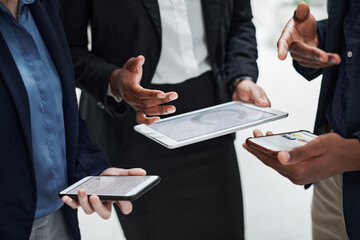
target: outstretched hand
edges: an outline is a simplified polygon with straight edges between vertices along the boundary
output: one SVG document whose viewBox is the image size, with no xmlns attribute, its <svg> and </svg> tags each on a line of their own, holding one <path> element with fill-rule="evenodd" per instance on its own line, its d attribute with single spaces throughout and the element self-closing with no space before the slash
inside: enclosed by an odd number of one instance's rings
<svg viewBox="0 0 360 240">
<path fill-rule="evenodd" d="M 141 86 L 140 83 L 143 71 L 142 67 L 145 61 L 144 56 L 138 56 L 138 57 L 129 59 L 122 68 L 114 71 L 111 77 L 110 84 L 111 91 L 116 97 L 121 98 L 125 101 L 137 112 L 136 120 L 138 123 L 153 124 L 161 119 L 155 115 L 164 115 L 174 113 L 176 110 L 175 106 L 171 105 L 160 105 L 172 101 L 178 98 L 178 94 L 175 92 L 164 93 L 163 91 L 146 89 Z M 152 116 L 154 117 L 147 117 Z"/>
<path fill-rule="evenodd" d="M 328 53 L 318 48 L 319 42 L 319 37 L 317 31 L 317 24 L 315 18 L 310 12 L 309 6 L 305 3 L 300 3 L 297 8 L 292 19 L 287 24 L 278 42 L 278 58 L 281 60 L 285 60 L 289 51 L 294 60 L 296 60 L 301 66 L 315 68 L 324 68 L 339 64 L 341 61 L 340 55 L 333 53 Z"/>
</svg>

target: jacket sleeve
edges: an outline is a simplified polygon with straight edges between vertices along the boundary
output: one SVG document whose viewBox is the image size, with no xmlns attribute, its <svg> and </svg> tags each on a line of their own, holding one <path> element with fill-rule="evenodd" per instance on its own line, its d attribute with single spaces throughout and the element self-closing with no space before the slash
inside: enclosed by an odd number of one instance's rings
<svg viewBox="0 0 360 240">
<path fill-rule="evenodd" d="M 60 0 L 60 14 L 70 48 L 72 56 L 76 78 L 77 86 L 90 95 L 97 102 L 99 106 L 103 106 L 108 113 L 112 115 L 123 115 L 130 107 L 123 101 L 118 103 L 111 97 L 107 96 L 107 92 L 111 75 L 119 67 L 112 64 L 88 50 L 88 28 L 92 12 L 91 1 L 87 0 Z"/>
<path fill-rule="evenodd" d="M 249 76 L 256 82 L 258 75 L 258 69 L 256 61 L 258 56 L 255 28 L 252 22 L 252 12 L 250 2 L 249 0 L 234 0 L 234 9 L 226 45 L 225 68 L 225 77 L 230 90 L 233 80 L 241 76 Z"/>
<path fill-rule="evenodd" d="M 322 74 L 322 69 L 316 69 L 300 66 L 294 59 L 293 64 L 293 65 L 297 72 L 307 79 L 309 81 L 314 79 L 320 75 Z M 317 21 L 317 26 L 319 37 L 319 48 L 324 50 L 325 48 L 326 37 L 328 22 L 328 20 Z"/>
<path fill-rule="evenodd" d="M 100 150 L 90 139 L 88 133 L 86 124 L 84 120 L 79 116 L 79 128 L 78 139 L 76 163 L 76 167 L 74 176 L 76 181 L 81 179 L 86 176 L 98 175 L 106 169 L 111 167 L 109 162 L 106 159 Z"/>
</svg>

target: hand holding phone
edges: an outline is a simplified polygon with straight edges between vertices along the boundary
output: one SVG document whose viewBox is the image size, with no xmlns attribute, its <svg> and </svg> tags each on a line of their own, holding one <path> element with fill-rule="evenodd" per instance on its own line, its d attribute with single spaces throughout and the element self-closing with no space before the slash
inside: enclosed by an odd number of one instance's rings
<svg viewBox="0 0 360 240">
<path fill-rule="evenodd" d="M 317 137 L 317 136 L 313 134 L 308 131 L 301 130 L 301 131 L 290 132 L 271 135 L 260 137 L 251 137 L 246 140 L 247 146 L 262 152 L 266 154 L 271 157 L 276 158 L 278 153 L 281 151 L 286 150 L 305 145 L 306 144 Z"/>
<path fill-rule="evenodd" d="M 76 196 L 70 197 L 71 193 L 70 191 L 77 187 L 84 182 L 80 181 L 73 186 L 61 192 L 62 200 L 64 202 L 73 209 L 82 208 L 86 214 L 91 214 L 95 212 L 104 219 L 108 219 L 111 215 L 112 210 L 112 206 L 114 203 L 118 205 L 121 211 L 126 215 L 131 213 L 133 207 L 131 201 L 115 200 L 101 200 L 98 195 L 91 195 L 87 193 L 85 189 L 78 187 Z M 138 168 L 129 169 L 113 168 L 109 168 L 101 173 L 101 176 L 128 177 L 134 176 L 141 177 L 146 175 L 146 171 L 142 169 Z M 134 194 L 126 194 L 131 196 Z M 96 192 L 101 195 L 102 193 Z M 95 192 L 90 192 L 93 193 L 95 194 Z"/>
</svg>

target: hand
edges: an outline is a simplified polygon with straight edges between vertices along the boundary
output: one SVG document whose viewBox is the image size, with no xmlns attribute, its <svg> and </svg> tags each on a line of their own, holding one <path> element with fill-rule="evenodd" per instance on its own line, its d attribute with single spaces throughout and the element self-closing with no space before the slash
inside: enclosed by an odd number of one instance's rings
<svg viewBox="0 0 360 240">
<path fill-rule="evenodd" d="M 297 147 L 287 151 L 280 151 L 278 154 L 277 159 L 271 157 L 243 143 L 243 147 L 258 158 L 266 165 L 274 169 L 294 183 L 298 185 L 303 185 L 316 182 L 344 172 L 360 170 L 360 154 L 359 145 L 360 143 L 358 139 L 345 139 L 334 133 L 331 133 L 322 135 L 303 146 Z M 259 137 L 264 135 L 258 130 L 254 130 L 254 137 Z M 272 132 L 267 132 L 267 135 L 272 135 Z"/>
<path fill-rule="evenodd" d="M 259 106 L 262 107 L 270 107 L 271 104 L 263 89 L 253 82 L 254 81 L 248 80 L 242 80 L 241 82 L 236 85 L 235 90 L 232 97 L 232 100 L 237 101 L 241 101 L 249 103 L 254 103 Z"/>
<path fill-rule="evenodd" d="M 160 105 L 172 101 L 178 98 L 178 94 L 174 92 L 165 93 L 158 90 L 152 90 L 141 87 L 140 83 L 142 76 L 142 67 L 145 61 L 144 56 L 139 56 L 136 58 L 132 58 L 128 60 L 122 69 L 115 70 L 111 76 L 110 85 L 111 92 L 117 97 L 121 98 L 127 102 L 137 113 L 136 119 L 137 123 L 152 124 L 160 120 L 160 117 L 148 117 L 146 116 L 164 115 L 173 113 L 177 110 L 173 105 L 159 106 Z"/>
<path fill-rule="evenodd" d="M 111 215 L 112 204 L 115 203 L 119 206 L 122 212 L 127 215 L 127 214 L 131 213 L 132 209 L 132 203 L 128 201 L 106 201 L 102 202 L 97 195 L 93 195 L 88 198 L 85 189 L 79 189 L 78 194 L 78 201 L 75 200 L 67 196 L 62 197 L 62 201 L 71 207 L 71 208 L 76 209 L 82 207 L 86 214 L 91 214 L 95 212 L 103 219 L 109 219 Z M 114 176 L 119 176 L 136 175 L 143 176 L 147 173 L 142 169 L 132 169 L 126 170 L 118 168 L 109 168 L 102 173 L 101 176 L 107 176 L 105 175 Z"/>
<path fill-rule="evenodd" d="M 287 24 L 278 42 L 278 56 L 280 60 L 285 60 L 289 51 L 292 57 L 292 58 L 298 62 L 301 66 L 315 68 L 323 68 L 339 64 L 341 61 L 340 55 L 333 53 L 328 53 L 318 48 L 319 40 L 316 21 L 314 17 L 310 12 L 309 6 L 305 3 L 300 3 L 297 8 L 292 19 Z"/>
</svg>

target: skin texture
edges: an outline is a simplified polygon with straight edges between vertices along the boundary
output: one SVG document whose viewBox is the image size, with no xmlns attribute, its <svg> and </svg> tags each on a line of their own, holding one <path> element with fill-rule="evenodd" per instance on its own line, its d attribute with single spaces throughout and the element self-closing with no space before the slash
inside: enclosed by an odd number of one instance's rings
<svg viewBox="0 0 360 240">
<path fill-rule="evenodd" d="M 239 83 L 236 86 L 234 93 L 233 92 L 232 100 L 237 101 L 242 101 L 248 103 L 253 103 L 261 107 L 270 107 L 271 105 L 270 101 L 267 96 L 263 89 L 250 80 L 244 80 Z"/>
<path fill-rule="evenodd" d="M 292 19 L 286 25 L 278 42 L 278 58 L 281 60 L 285 60 L 287 56 L 288 52 L 290 52 L 291 57 L 301 65 L 306 67 L 317 68 L 324 68 L 339 64 L 341 61 L 340 55 L 333 53 L 328 53 L 318 48 L 319 38 L 317 31 L 317 24 L 315 18 L 310 12 L 309 6 L 305 3 L 300 3 L 297 8 Z"/>
<path fill-rule="evenodd" d="M 141 87 L 140 83 L 142 76 L 142 67 L 145 61 L 144 56 L 138 56 L 138 57 L 129 59 L 125 64 L 122 69 L 115 70 L 112 75 L 110 81 L 110 88 L 113 95 L 124 100 L 137 112 L 136 120 L 138 123 L 149 124 L 153 124 L 161 119 L 155 115 L 164 115 L 173 113 L 177 110 L 174 105 L 158 106 L 160 105 L 174 100 L 178 98 L 178 94 L 174 92 L 165 93 L 158 90 L 152 90 Z"/>
<path fill-rule="evenodd" d="M 294 148 L 286 151 L 280 151 L 277 156 L 277 158 L 273 158 L 251 147 L 244 143 L 243 147 L 259 159 L 266 165 L 274 169 L 295 184 L 300 185 L 308 184 L 322 180 L 341 173 L 360 170 L 360 143 L 358 139 L 343 139 L 340 135 L 333 133 L 329 133 L 320 136 L 307 144 L 303 146 Z M 264 136 L 260 130 L 254 130 L 253 134 L 256 137 Z M 270 131 L 265 134 L 268 135 L 273 135 Z"/>
<path fill-rule="evenodd" d="M 18 20 L 18 0 L 0 0 L 1 4 L 2 3 L 8 8 L 15 19 Z"/>
<path fill-rule="evenodd" d="M 62 201 L 74 209 L 81 207 L 86 214 L 93 214 L 95 211 L 102 219 L 109 219 L 111 215 L 112 204 L 116 203 L 124 214 L 130 214 L 132 211 L 132 203 L 129 201 L 101 201 L 97 195 L 93 195 L 88 198 L 85 189 L 79 189 L 78 194 L 78 201 L 75 200 L 67 196 L 62 197 Z M 128 176 L 132 175 L 141 176 L 147 175 L 146 174 L 145 170 L 137 168 L 128 170 L 116 168 L 109 168 L 102 173 L 101 176 Z"/>
</svg>

